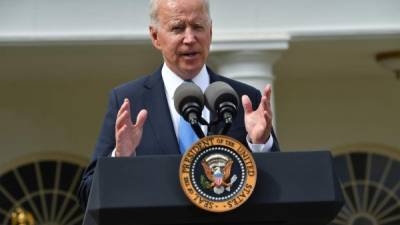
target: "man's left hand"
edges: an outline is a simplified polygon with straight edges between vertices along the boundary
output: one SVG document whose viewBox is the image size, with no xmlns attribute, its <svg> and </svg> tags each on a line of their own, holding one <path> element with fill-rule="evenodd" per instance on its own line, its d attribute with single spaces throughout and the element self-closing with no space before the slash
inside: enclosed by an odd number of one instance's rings
<svg viewBox="0 0 400 225">
<path fill-rule="evenodd" d="M 260 104 L 256 110 L 253 110 L 252 103 L 247 95 L 242 95 L 242 102 L 244 110 L 245 127 L 251 142 L 251 143 L 256 144 L 265 144 L 270 136 L 272 128 L 272 111 L 270 102 L 271 96 L 271 85 L 268 84 L 264 89 Z"/>
</svg>

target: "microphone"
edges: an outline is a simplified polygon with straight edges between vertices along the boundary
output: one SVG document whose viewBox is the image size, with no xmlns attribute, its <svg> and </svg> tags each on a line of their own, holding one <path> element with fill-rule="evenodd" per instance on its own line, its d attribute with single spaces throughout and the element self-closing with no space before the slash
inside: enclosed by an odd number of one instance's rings
<svg viewBox="0 0 400 225">
<path fill-rule="evenodd" d="M 193 83 L 189 82 L 184 82 L 177 88 L 174 94 L 174 105 L 176 110 L 192 127 L 198 137 L 199 138 L 203 138 L 204 134 L 200 127 L 199 122 L 203 121 L 202 117 L 201 117 L 204 106 L 204 98 L 202 90 L 198 86 Z"/>
<path fill-rule="evenodd" d="M 218 121 L 223 120 L 225 125 L 219 134 L 226 134 L 233 122 L 233 119 L 236 117 L 239 100 L 238 96 L 235 90 L 228 84 L 224 82 L 219 81 L 212 83 L 208 86 L 205 92 L 205 99 L 207 108 L 212 112 L 217 114 L 218 118 Z"/>
</svg>

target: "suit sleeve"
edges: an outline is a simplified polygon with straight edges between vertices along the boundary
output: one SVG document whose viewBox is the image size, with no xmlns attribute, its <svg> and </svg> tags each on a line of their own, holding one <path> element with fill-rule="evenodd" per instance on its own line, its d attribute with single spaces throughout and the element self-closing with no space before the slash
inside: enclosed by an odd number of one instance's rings
<svg viewBox="0 0 400 225">
<path fill-rule="evenodd" d="M 78 197 L 82 208 L 86 210 L 86 207 L 89 196 L 91 185 L 96 164 L 98 158 L 110 156 L 115 146 L 115 122 L 119 107 L 118 104 L 117 95 L 114 90 L 109 93 L 109 100 L 108 107 L 103 123 L 100 134 L 97 140 L 94 153 L 91 161 L 89 165 L 83 173 L 80 185 L 78 189 Z"/>
<path fill-rule="evenodd" d="M 271 133 L 274 143 L 273 141 L 273 145 L 271 149 L 271 152 L 280 152 L 280 148 L 278 140 L 275 134 L 274 129 L 273 130 L 272 128 Z"/>
</svg>

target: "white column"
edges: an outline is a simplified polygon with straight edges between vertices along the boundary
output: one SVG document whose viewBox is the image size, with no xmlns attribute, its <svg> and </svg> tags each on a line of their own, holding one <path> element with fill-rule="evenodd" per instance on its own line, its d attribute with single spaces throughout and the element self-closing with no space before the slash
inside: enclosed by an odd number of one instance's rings
<svg viewBox="0 0 400 225">
<path fill-rule="evenodd" d="M 288 48 L 287 40 L 279 41 L 279 45 L 275 40 L 272 46 L 270 41 L 265 41 L 265 45 L 260 45 L 260 41 L 255 42 L 249 41 L 243 42 L 242 40 L 235 43 L 230 42 L 228 45 L 222 41 L 213 46 L 212 62 L 216 67 L 218 73 L 232 79 L 237 80 L 250 85 L 258 89 L 262 92 L 267 84 L 271 84 L 272 90 L 271 104 L 273 115 L 273 125 L 275 130 L 277 129 L 275 108 L 274 91 L 274 83 L 275 77 L 273 73 L 273 66 L 281 56 L 282 52 Z"/>
<path fill-rule="evenodd" d="M 248 84 L 262 91 L 266 84 L 273 84 L 275 77 L 273 74 L 273 65 L 279 57 L 281 53 L 277 51 L 264 51 L 246 50 L 241 51 L 230 51 L 219 53 L 214 61 L 217 63 L 217 69 L 218 73 L 228 77 Z"/>
</svg>

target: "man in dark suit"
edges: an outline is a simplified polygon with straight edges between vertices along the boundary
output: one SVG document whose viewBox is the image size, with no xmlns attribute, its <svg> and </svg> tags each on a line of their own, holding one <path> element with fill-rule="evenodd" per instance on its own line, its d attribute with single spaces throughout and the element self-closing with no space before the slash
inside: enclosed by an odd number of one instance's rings
<svg viewBox="0 0 400 225">
<path fill-rule="evenodd" d="M 239 82 L 217 75 L 205 65 L 208 56 L 212 34 L 212 25 L 209 10 L 208 0 L 152 0 L 151 5 L 151 24 L 149 28 L 152 42 L 154 47 L 161 51 L 165 63 L 151 75 L 122 85 L 112 90 L 107 111 L 92 161 L 84 173 L 78 193 L 83 207 L 85 207 L 89 193 L 97 157 L 126 157 L 144 155 L 169 154 L 180 154 L 178 141 L 180 137 L 178 125 L 180 116 L 173 107 L 173 94 L 178 86 L 186 80 L 191 80 L 203 90 L 212 82 L 221 81 L 228 83 L 241 97 L 241 104 L 233 124 L 227 135 L 240 141 L 254 152 L 279 151 L 279 146 L 272 129 L 272 115 L 270 103 L 271 88 L 268 84 L 262 95 L 254 88 Z M 205 109 L 202 116 L 211 122 L 215 116 Z M 210 130 L 204 129 L 207 133 L 214 132 L 221 127 L 222 123 Z"/>
</svg>

